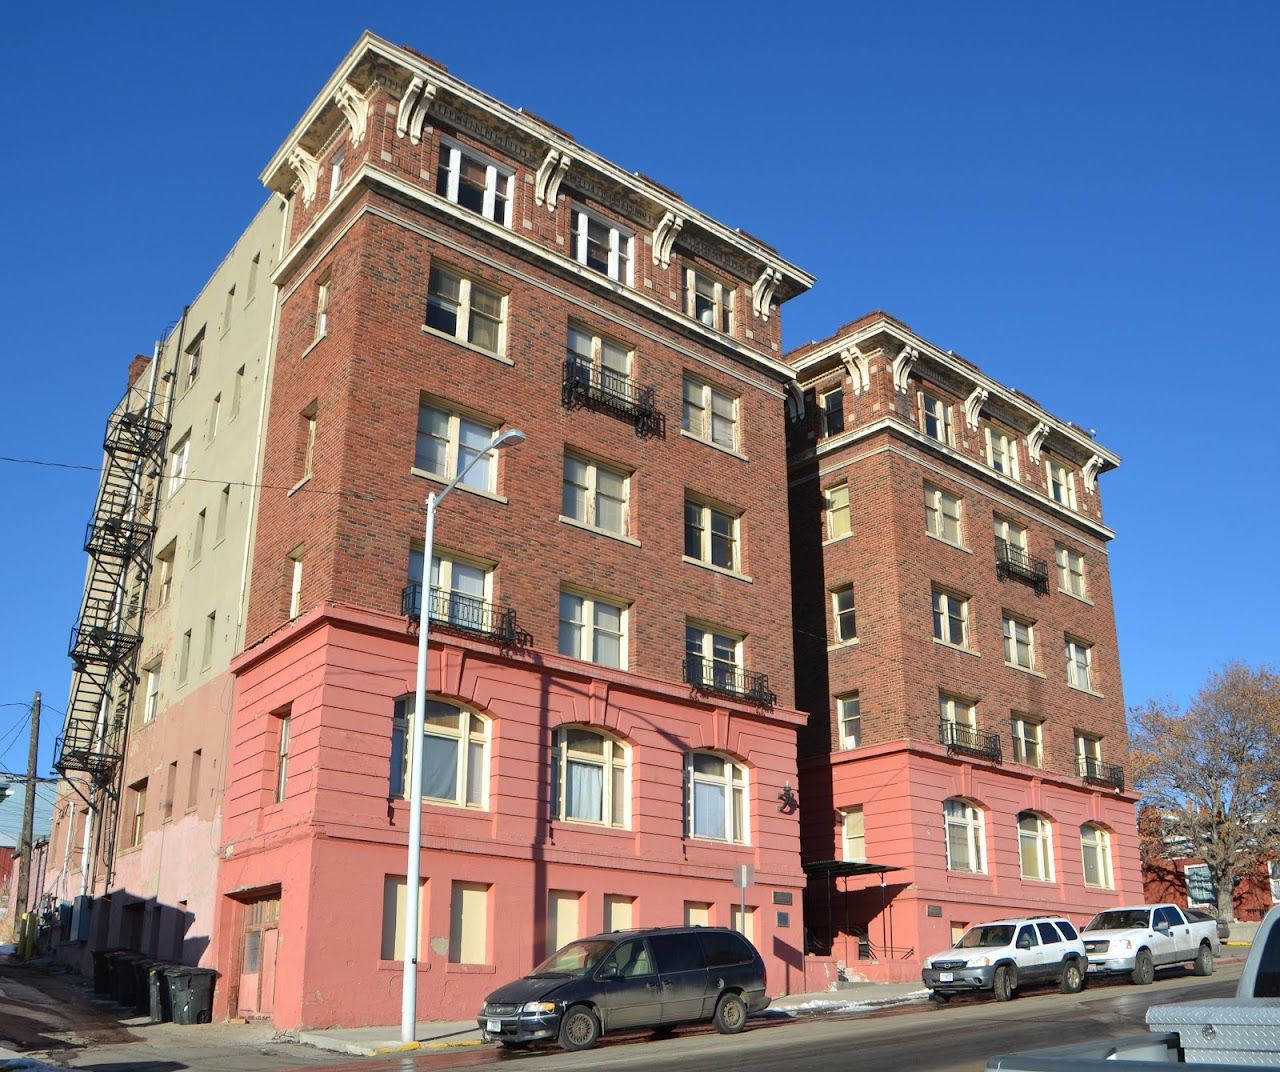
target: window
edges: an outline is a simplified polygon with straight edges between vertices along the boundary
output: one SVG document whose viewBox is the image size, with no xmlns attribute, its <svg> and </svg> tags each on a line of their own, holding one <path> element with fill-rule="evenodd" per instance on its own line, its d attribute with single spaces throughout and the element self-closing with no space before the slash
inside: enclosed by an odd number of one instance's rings
<svg viewBox="0 0 1280 1072">
<path fill-rule="evenodd" d="M 164 794 L 162 801 L 162 820 L 167 823 L 172 817 L 176 788 L 178 761 L 171 761 L 167 767 Z"/>
<path fill-rule="evenodd" d="M 1213 905 L 1216 914 L 1218 899 L 1218 892 L 1211 875 L 1208 864 L 1185 864 L 1184 871 L 1184 878 L 1186 886 L 1188 904 L 1206 904 Z"/>
<path fill-rule="evenodd" d="M 629 475 L 619 470 L 566 452 L 564 459 L 562 497 L 562 515 L 584 525 L 617 535 L 627 535 L 628 523 Z"/>
<path fill-rule="evenodd" d="M 706 902 L 694 901 L 683 901 L 683 921 L 685 926 L 697 926 L 708 927 L 712 925 L 712 905 Z M 672 940 L 672 944 L 678 940 L 675 935 L 667 937 Z M 672 952 L 678 952 L 673 947 Z"/>
<path fill-rule="evenodd" d="M 1019 469 L 1017 451 L 1017 440 L 1012 434 L 988 425 L 985 430 L 987 463 L 992 469 L 1008 477 L 1018 479 Z"/>
<path fill-rule="evenodd" d="M 566 349 L 570 376 L 589 387 L 595 382 L 603 392 L 625 399 L 629 397 L 630 373 L 632 353 L 630 349 L 612 340 L 583 328 L 570 324 L 567 331 Z"/>
<path fill-rule="evenodd" d="M 450 910 L 449 963 L 482 964 L 487 963 L 487 928 L 490 888 L 488 884 L 471 882 L 453 881 L 452 886 Z"/>
<path fill-rule="evenodd" d="M 226 535 L 231 490 L 229 485 L 224 485 L 219 495 L 215 526 L 215 544 L 221 542 Z"/>
<path fill-rule="evenodd" d="M 158 712 L 159 702 L 162 661 L 158 657 L 143 669 L 144 702 L 142 722 L 146 724 L 154 720 Z"/>
<path fill-rule="evenodd" d="M 300 437 L 302 441 L 302 457 L 301 472 L 299 483 L 308 480 L 313 476 L 317 425 L 316 404 L 312 403 L 301 415 Z"/>
<path fill-rule="evenodd" d="M 1108 889 L 1113 888 L 1110 836 L 1106 830 L 1092 823 L 1086 823 L 1080 827 L 1080 832 L 1085 886 Z"/>
<path fill-rule="evenodd" d="M 615 281 L 629 285 L 633 283 L 632 270 L 633 237 L 630 232 L 575 204 L 572 210 L 570 255 L 578 262 L 604 274 Z"/>
<path fill-rule="evenodd" d="M 1076 508 L 1075 474 L 1064 465 L 1050 457 L 1046 462 L 1047 483 L 1050 496 L 1054 501 L 1073 510 Z"/>
<path fill-rule="evenodd" d="M 202 750 L 196 749 L 192 754 L 189 777 L 187 811 L 194 810 L 198 806 L 202 764 Z"/>
<path fill-rule="evenodd" d="M 1014 713 L 1011 717 L 1011 730 L 1014 758 L 1016 762 L 1029 766 L 1038 767 L 1042 766 L 1042 725 L 1040 721 L 1024 714 Z"/>
<path fill-rule="evenodd" d="M 1026 555 L 1028 549 L 1027 532 L 1026 528 L 997 515 L 994 519 L 994 534 L 997 541 L 998 550 L 1004 553 L 1009 546 Z"/>
<path fill-rule="evenodd" d="M 843 405 L 844 393 L 842 389 L 837 388 L 820 395 L 820 411 L 821 415 L 820 434 L 823 438 L 833 436 L 843 431 L 845 426 Z"/>
<path fill-rule="evenodd" d="M 848 643 L 856 640 L 856 615 L 853 585 L 844 585 L 831 592 L 834 643 Z"/>
<path fill-rule="evenodd" d="M 694 437 L 730 450 L 737 449 L 737 399 L 729 394 L 686 375 L 683 382 L 682 429 Z"/>
<path fill-rule="evenodd" d="M 847 862 L 866 862 L 865 828 L 863 807 L 859 805 L 840 810 L 842 834 L 842 859 Z"/>
<path fill-rule="evenodd" d="M 237 370 L 233 379 L 233 388 L 230 413 L 230 418 L 234 419 L 239 413 L 242 399 L 246 368 L 243 364 Z"/>
<path fill-rule="evenodd" d="M 565 726 L 554 731 L 552 765 L 553 816 L 559 820 L 587 822 L 625 828 L 628 823 L 628 750 L 621 742 L 602 732 L 579 726 Z"/>
<path fill-rule="evenodd" d="M 187 348 L 185 353 L 186 359 L 186 372 L 183 380 L 184 390 L 189 390 L 197 380 L 201 366 L 204 335 L 203 327 L 193 341 Z"/>
<path fill-rule="evenodd" d="M 725 510 L 694 499 L 686 498 L 684 506 L 684 553 L 686 557 L 731 571 L 738 571 L 740 567 L 739 550 L 739 517 Z"/>
<path fill-rule="evenodd" d="M 546 955 L 549 956 L 559 949 L 580 937 L 580 907 L 582 895 L 580 891 L 548 890 L 546 924 Z M 634 944 L 643 950 L 643 941 Z"/>
<path fill-rule="evenodd" d="M 959 727 L 963 730 L 977 731 L 977 724 L 976 705 L 970 701 L 946 692 L 939 692 L 939 699 L 940 721 L 945 725 Z"/>
<path fill-rule="evenodd" d="M 862 730 L 859 693 L 855 692 L 835 698 L 839 725 L 839 734 L 841 747 L 846 749 L 859 747 L 862 743 Z"/>
<path fill-rule="evenodd" d="M 171 497 L 182 487 L 187 478 L 190 449 L 190 432 L 184 434 L 170 453 L 170 476 L 168 493 Z"/>
<path fill-rule="evenodd" d="M 686 831 L 689 836 L 744 844 L 747 840 L 747 773 L 744 767 L 730 759 L 708 752 L 692 752 L 686 757 L 687 799 Z"/>
<path fill-rule="evenodd" d="M 689 666 L 688 676 L 691 684 L 700 684 L 736 692 L 739 686 L 739 671 L 741 667 L 741 639 L 712 627 L 689 623 L 686 627 L 686 655 Z"/>
<path fill-rule="evenodd" d="M 202 558 L 206 529 L 207 509 L 201 509 L 196 516 L 191 548 L 191 564 L 198 563 Z"/>
<path fill-rule="evenodd" d="M 626 653 L 625 634 L 625 607 L 605 599 L 562 590 L 559 599 L 559 653 L 575 658 L 617 668 L 625 668 Z"/>
<path fill-rule="evenodd" d="M 727 334 L 731 333 L 735 288 L 692 268 L 687 268 L 684 274 L 684 306 L 686 314 L 694 318 L 702 325 Z"/>
<path fill-rule="evenodd" d="M 1074 735 L 1075 752 L 1077 759 L 1077 772 L 1080 777 L 1096 777 L 1101 773 L 1102 763 L 1102 739 L 1094 735 L 1077 730 Z"/>
<path fill-rule="evenodd" d="M 287 709 L 285 712 L 276 716 L 277 724 L 277 740 L 276 773 L 273 798 L 274 802 L 279 803 L 285 799 L 288 768 L 292 715 Z"/>
<path fill-rule="evenodd" d="M 345 159 L 345 146 L 339 146 L 331 158 L 330 171 L 330 179 L 328 196 L 331 200 L 342 184 L 343 170 Z"/>
<path fill-rule="evenodd" d="M 234 284 L 228 289 L 226 294 L 222 327 L 223 333 L 229 328 L 232 317 L 236 288 Z"/>
<path fill-rule="evenodd" d="M 1064 647 L 1067 670 L 1067 681 L 1072 687 L 1087 691 L 1092 691 L 1091 656 L 1092 646 L 1080 640 L 1067 636 L 1065 640 Z"/>
<path fill-rule="evenodd" d="M 180 684 L 185 683 L 188 677 L 192 636 L 192 630 L 188 629 L 183 632 L 180 641 L 180 657 L 178 671 L 178 680 Z"/>
<path fill-rule="evenodd" d="M 471 465 L 469 470 L 460 482 L 461 486 L 493 493 L 496 488 L 496 464 L 493 454 L 487 452 L 497 431 L 495 427 L 424 402 L 420 404 L 414 467 L 442 481 L 448 481 Z"/>
<path fill-rule="evenodd" d="M 209 613 L 206 617 L 202 653 L 202 669 L 207 669 L 211 665 L 214 642 L 216 631 L 216 611 Z"/>
<path fill-rule="evenodd" d="M 634 925 L 634 906 L 635 898 L 626 895 L 606 894 L 604 898 L 604 931 L 621 930 L 631 929 Z"/>
<path fill-rule="evenodd" d="M 932 591 L 933 623 L 934 638 L 944 643 L 960 647 L 968 647 L 968 599 L 934 586 Z"/>
<path fill-rule="evenodd" d="M 171 597 L 176 553 L 176 538 L 168 543 L 156 556 L 157 578 L 157 607 L 165 605 Z"/>
<path fill-rule="evenodd" d="M 927 484 L 924 487 L 924 495 L 927 531 L 932 535 L 956 546 L 962 546 L 961 509 L 961 501 L 957 496 Z"/>
<path fill-rule="evenodd" d="M 428 328 L 493 354 L 503 353 L 506 300 L 503 294 L 443 267 L 433 265 L 430 271 L 425 323 Z"/>
<path fill-rule="evenodd" d="M 207 440 L 211 441 L 215 438 L 218 428 L 220 418 L 221 404 L 221 393 L 217 393 L 214 397 L 211 403 L 210 411 L 207 429 Z"/>
<path fill-rule="evenodd" d="M 1017 824 L 1022 878 L 1041 881 L 1052 881 L 1054 877 L 1052 854 L 1051 824 L 1048 820 L 1032 812 L 1023 812 L 1018 817 Z"/>
<path fill-rule="evenodd" d="M 407 881 L 404 876 L 385 875 L 384 880 L 380 956 L 383 961 L 403 961 L 406 937 L 405 933 Z M 420 917 L 418 931 L 420 941 L 427 933 L 425 915 L 427 904 L 425 895 L 426 883 L 424 879 L 420 884 L 419 903 Z"/>
<path fill-rule="evenodd" d="M 326 335 L 330 301 L 330 293 L 331 273 L 326 272 L 317 280 L 316 293 L 315 329 L 314 338 L 318 340 Z"/>
<path fill-rule="evenodd" d="M 827 530 L 827 539 L 831 540 L 850 535 L 851 531 L 851 517 L 849 488 L 846 482 L 827 489 L 825 494 Z"/>
<path fill-rule="evenodd" d="M 504 226 L 510 226 L 510 212 L 512 172 L 486 159 L 474 151 L 448 139 L 441 138 L 436 193 L 454 203 Z"/>
<path fill-rule="evenodd" d="M 289 609 L 288 617 L 291 621 L 296 618 L 300 612 L 303 574 L 303 567 L 305 552 L 304 547 L 300 546 L 289 556 L 290 562 L 290 586 Z"/>
<path fill-rule="evenodd" d="M 1059 590 L 1081 599 L 1086 599 L 1084 555 L 1070 548 L 1058 543 L 1055 553 Z"/>
<path fill-rule="evenodd" d="M 952 871 L 980 873 L 985 871 L 984 854 L 984 822 L 982 812 L 969 802 L 958 798 L 952 798 L 944 801 L 944 817 L 946 841 L 947 868 Z"/>
<path fill-rule="evenodd" d="M 1005 612 L 1003 619 L 1004 658 L 1007 665 L 1031 671 L 1034 667 L 1034 625 Z"/>
<path fill-rule="evenodd" d="M 949 446 L 953 441 L 951 422 L 951 407 L 941 399 L 925 390 L 920 393 L 921 426 L 926 436 Z"/>
<path fill-rule="evenodd" d="M 468 561 L 441 553 L 433 555 L 431 569 L 431 599 L 429 614 L 431 620 L 484 632 L 488 630 L 490 624 L 486 619 L 486 605 L 491 602 L 492 572 L 490 567 L 477 561 Z M 410 550 L 408 583 L 421 585 L 423 578 L 423 551 L 420 546 Z M 415 610 L 421 614 L 421 598 Z"/>
<path fill-rule="evenodd" d="M 246 293 L 246 306 L 254 297 L 256 292 L 258 271 L 259 271 L 261 254 L 259 252 L 254 254 L 250 262 Z"/>
<path fill-rule="evenodd" d="M 144 833 L 148 780 L 143 779 L 129 786 L 129 795 L 131 806 L 127 814 L 125 834 L 125 847 L 134 847 L 140 844 Z"/>
<path fill-rule="evenodd" d="M 436 803 L 480 809 L 486 808 L 489 771 L 490 725 L 488 720 L 466 709 L 444 701 L 428 698 L 425 705 L 421 787 L 422 798 Z M 404 798 L 409 779 L 410 756 L 407 744 L 415 697 L 408 695 L 395 700 L 393 717 L 389 795 L 396 798 Z"/>
</svg>

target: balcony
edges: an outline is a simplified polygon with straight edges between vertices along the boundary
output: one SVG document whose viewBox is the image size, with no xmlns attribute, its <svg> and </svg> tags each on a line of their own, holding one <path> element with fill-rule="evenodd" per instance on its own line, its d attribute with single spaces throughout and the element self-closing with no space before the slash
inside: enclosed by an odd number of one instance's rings
<svg viewBox="0 0 1280 1072">
<path fill-rule="evenodd" d="M 1077 775 L 1089 783 L 1106 786 L 1122 791 L 1125 787 L 1123 766 L 1105 764 L 1098 758 L 1087 756 L 1077 756 Z"/>
<path fill-rule="evenodd" d="M 562 404 L 569 409 L 585 408 L 610 414 L 633 423 L 636 435 L 642 438 L 665 438 L 665 416 L 657 410 L 655 387 L 637 387 L 628 376 L 609 369 L 597 368 L 571 353 L 565 360 L 562 381 Z"/>
<path fill-rule="evenodd" d="M 994 762 L 1002 762 L 1002 749 L 999 735 L 980 732 L 976 728 L 961 724 L 943 721 L 939 727 L 939 741 L 946 746 L 949 753 L 969 755 Z"/>
<path fill-rule="evenodd" d="M 495 642 L 505 648 L 524 648 L 533 644 L 533 636 L 518 627 L 515 609 L 507 607 L 499 607 L 474 597 L 437 588 L 430 593 L 430 624 L 432 629 L 447 633 L 481 638 Z M 401 613 L 413 620 L 420 620 L 422 599 L 422 584 L 415 582 L 406 586 L 402 592 Z"/>
<path fill-rule="evenodd" d="M 763 708 L 773 708 L 777 699 L 776 694 L 769 691 L 767 674 L 753 672 L 722 662 L 706 659 L 693 655 L 686 655 L 683 670 L 683 680 L 692 686 L 695 692 L 705 695 L 711 695 L 752 702 Z"/>
<path fill-rule="evenodd" d="M 1011 579 L 1026 584 L 1034 589 L 1037 595 L 1046 595 L 1049 590 L 1049 575 L 1046 560 L 1033 558 L 1023 549 L 1000 538 L 995 539 L 997 575 L 1000 580 Z"/>
</svg>

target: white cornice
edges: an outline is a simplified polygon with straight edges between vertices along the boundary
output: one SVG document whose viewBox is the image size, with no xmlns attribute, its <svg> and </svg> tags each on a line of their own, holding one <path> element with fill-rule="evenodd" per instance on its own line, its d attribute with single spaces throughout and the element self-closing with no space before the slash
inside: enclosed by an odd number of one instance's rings
<svg viewBox="0 0 1280 1072">
<path fill-rule="evenodd" d="M 570 157 L 574 167 L 582 167 L 625 189 L 631 196 L 646 203 L 659 220 L 667 211 L 683 217 L 687 226 L 691 224 L 756 263 L 778 283 L 784 279 L 797 294 L 811 288 L 816 279 L 760 243 L 706 215 L 675 196 L 625 170 L 531 117 L 496 100 L 409 52 L 365 30 L 267 164 L 260 177 L 263 183 L 274 188 L 282 168 L 290 166 L 289 154 L 332 104 L 336 93 L 354 71 L 369 58 L 379 58 L 403 71 L 406 85 L 412 87 L 415 79 L 444 90 L 471 108 L 513 129 L 548 150 L 554 149 Z"/>
</svg>

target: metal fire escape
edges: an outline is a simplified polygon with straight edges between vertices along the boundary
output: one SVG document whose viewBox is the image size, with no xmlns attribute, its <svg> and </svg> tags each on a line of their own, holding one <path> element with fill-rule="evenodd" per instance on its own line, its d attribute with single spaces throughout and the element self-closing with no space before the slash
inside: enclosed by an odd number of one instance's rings
<svg viewBox="0 0 1280 1072">
<path fill-rule="evenodd" d="M 126 396 L 109 418 L 104 441 L 104 465 L 93 517 L 88 526 L 84 546 L 90 560 L 81 612 L 70 638 L 69 653 L 73 661 L 73 680 L 63 736 L 58 739 L 54 766 L 64 778 L 71 772 L 84 772 L 94 790 L 118 804 L 120 774 L 129 715 L 138 678 L 137 669 L 147 585 L 150 573 L 158 496 L 169 424 L 157 412 L 156 391 L 143 389 L 143 383 L 155 383 L 154 367 Z"/>
</svg>

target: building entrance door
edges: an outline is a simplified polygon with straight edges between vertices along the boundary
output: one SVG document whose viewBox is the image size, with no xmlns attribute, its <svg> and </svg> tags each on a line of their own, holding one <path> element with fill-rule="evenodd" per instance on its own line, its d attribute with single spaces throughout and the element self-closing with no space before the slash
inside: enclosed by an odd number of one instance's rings
<svg viewBox="0 0 1280 1072">
<path fill-rule="evenodd" d="M 245 903 L 236 1015 L 242 1017 L 269 1018 L 274 1012 L 274 990 L 280 903 L 279 895 Z"/>
</svg>

